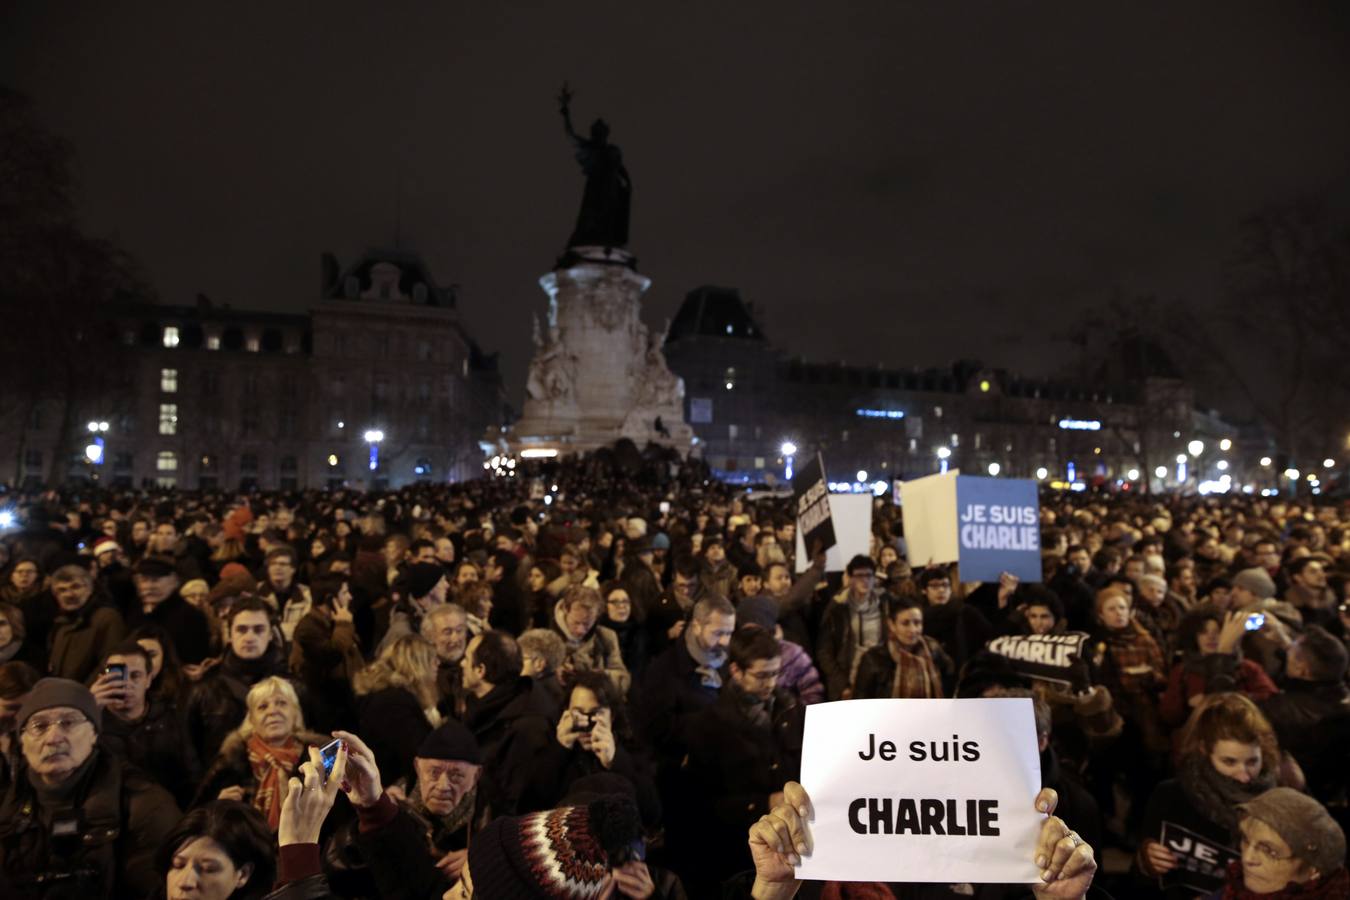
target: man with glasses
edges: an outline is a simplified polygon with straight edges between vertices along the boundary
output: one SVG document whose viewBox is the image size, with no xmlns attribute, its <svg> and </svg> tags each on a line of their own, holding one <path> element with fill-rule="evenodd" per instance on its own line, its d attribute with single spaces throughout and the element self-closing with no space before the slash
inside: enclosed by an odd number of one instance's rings
<svg viewBox="0 0 1350 900">
<path fill-rule="evenodd" d="M 179 809 L 166 790 L 97 747 L 102 715 L 91 691 L 74 681 L 48 677 L 38 682 L 24 701 L 17 718 L 23 756 L 0 804 L 0 897 L 13 898 L 56 896 L 111 897 L 149 896 L 163 882 L 153 862 L 154 852 L 179 819 Z"/>
<path fill-rule="evenodd" d="M 846 566 L 844 589 L 834 597 L 822 616 L 815 658 L 826 683 L 828 700 L 849 699 L 859 662 L 865 651 L 886 641 L 882 597 L 883 593 L 876 585 L 874 561 L 868 556 L 860 554 L 852 558 Z"/>
</svg>

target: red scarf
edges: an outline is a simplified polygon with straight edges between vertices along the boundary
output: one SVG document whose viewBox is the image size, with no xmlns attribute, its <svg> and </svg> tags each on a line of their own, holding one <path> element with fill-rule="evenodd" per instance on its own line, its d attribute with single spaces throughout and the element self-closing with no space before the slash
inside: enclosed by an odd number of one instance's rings
<svg viewBox="0 0 1350 900">
<path fill-rule="evenodd" d="M 252 804 L 266 816 L 271 830 L 276 833 L 287 783 L 299 760 L 304 746 L 292 736 L 281 748 L 266 744 L 258 734 L 253 733 L 247 743 L 248 759 L 257 785 Z"/>
</svg>

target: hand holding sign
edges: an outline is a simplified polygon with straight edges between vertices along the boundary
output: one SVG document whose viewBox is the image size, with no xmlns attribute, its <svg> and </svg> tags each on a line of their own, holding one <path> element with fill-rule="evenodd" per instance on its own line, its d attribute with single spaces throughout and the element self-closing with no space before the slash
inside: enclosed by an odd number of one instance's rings
<svg viewBox="0 0 1350 900">
<path fill-rule="evenodd" d="M 812 852 L 813 844 L 808 820 L 814 816 L 809 797 L 800 784 L 788 781 L 783 790 L 784 800 L 750 828 L 748 842 L 756 872 L 752 896 L 758 900 L 777 900 L 794 896 L 800 884 L 794 868 L 800 864 L 801 856 Z M 1057 793 L 1051 788 L 1042 788 L 1035 798 L 1035 809 L 1047 815 L 1039 831 L 1034 862 L 1041 871 L 1042 882 L 1031 886 L 1038 897 L 1068 900 L 1085 896 L 1097 869 L 1094 850 L 1053 813 L 1058 803 Z"/>
</svg>

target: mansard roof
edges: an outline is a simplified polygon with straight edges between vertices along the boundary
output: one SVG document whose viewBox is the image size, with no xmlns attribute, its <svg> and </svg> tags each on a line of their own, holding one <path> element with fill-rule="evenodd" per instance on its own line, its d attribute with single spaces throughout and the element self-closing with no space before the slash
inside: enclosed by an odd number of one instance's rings
<svg viewBox="0 0 1350 900">
<path fill-rule="evenodd" d="M 436 282 L 424 260 L 415 252 L 398 248 L 371 248 L 344 269 L 340 269 L 336 259 L 330 252 L 322 255 L 321 297 L 325 299 L 382 302 L 398 302 L 453 309 L 457 300 L 455 286 L 443 287 Z"/>
<path fill-rule="evenodd" d="M 672 322 L 666 338 L 667 343 L 690 337 L 714 337 L 744 339 L 764 342 L 767 338 L 754 318 L 752 308 L 742 299 L 738 289 L 705 285 L 690 291 Z"/>
</svg>

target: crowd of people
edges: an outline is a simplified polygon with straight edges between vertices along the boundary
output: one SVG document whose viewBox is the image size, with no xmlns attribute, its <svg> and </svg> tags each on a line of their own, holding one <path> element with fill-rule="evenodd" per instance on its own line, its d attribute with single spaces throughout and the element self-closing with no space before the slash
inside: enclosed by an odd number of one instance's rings
<svg viewBox="0 0 1350 900">
<path fill-rule="evenodd" d="M 808 797 L 798 782 L 805 706 L 855 698 L 1031 697 L 1035 709 L 1047 819 L 1038 848 L 1039 896 L 1082 897 L 1107 850 L 1133 862 L 1094 878 L 1118 897 L 1350 897 L 1345 855 L 1350 749 L 1350 508 L 1275 498 L 1043 494 L 1041 504 L 1042 582 L 964 583 L 957 567 L 908 564 L 901 511 L 887 495 L 874 502 L 871 548 L 832 572 L 823 553 L 799 560 L 790 498 L 722 485 L 699 465 L 654 454 L 633 461 L 609 456 L 518 467 L 502 477 L 373 493 L 338 491 L 246 495 L 97 489 L 4 497 L 18 523 L 0 536 L 0 897 L 231 897 L 829 897 L 1017 896 L 1020 885 L 797 883 L 791 863 L 809 846 Z M 1008 647 L 1058 637 L 1077 650 L 1058 671 Z"/>
</svg>

